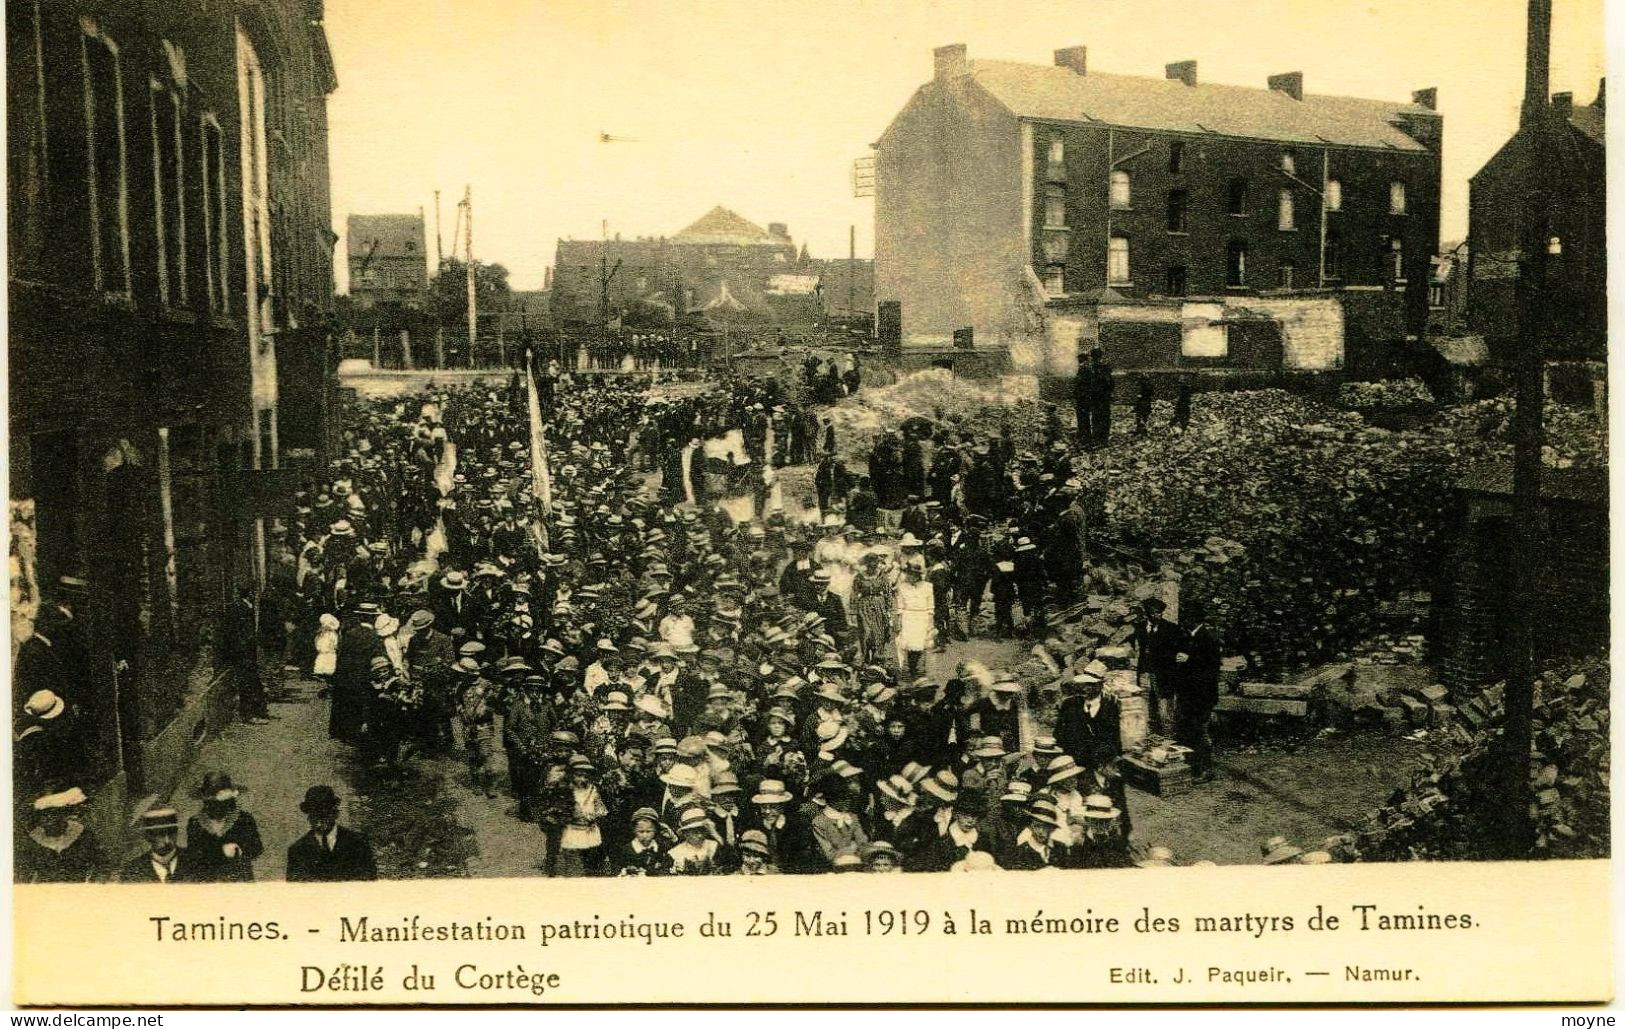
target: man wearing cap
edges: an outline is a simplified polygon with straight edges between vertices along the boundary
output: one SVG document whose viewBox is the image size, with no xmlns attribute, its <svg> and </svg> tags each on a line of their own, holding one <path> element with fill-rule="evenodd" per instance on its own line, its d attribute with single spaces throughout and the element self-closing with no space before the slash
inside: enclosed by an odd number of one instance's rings
<svg viewBox="0 0 1625 1029">
<path fill-rule="evenodd" d="M 422 685 L 424 697 L 422 710 L 423 728 L 422 737 L 424 745 L 442 752 L 448 752 L 453 741 L 452 726 L 455 700 L 452 694 L 453 686 L 451 668 L 457 657 L 452 638 L 437 627 L 435 615 L 427 609 L 418 609 L 411 614 L 406 627 L 410 632 L 404 654 L 412 679 Z"/>
<path fill-rule="evenodd" d="M 1137 655 L 1137 679 L 1147 688 L 1149 726 L 1152 736 L 1164 735 L 1163 705 L 1172 699 L 1176 661 L 1183 635 L 1178 625 L 1166 617 L 1167 604 L 1160 598 L 1153 596 L 1142 601 L 1141 612 L 1134 625 L 1134 642 Z"/>
<path fill-rule="evenodd" d="M 178 814 L 175 809 L 166 805 L 148 810 L 139 817 L 138 824 L 147 848 L 146 852 L 125 863 L 120 870 L 119 881 L 123 883 L 179 883 L 205 881 L 198 875 L 193 861 L 178 843 L 179 827 Z"/>
<path fill-rule="evenodd" d="M 293 882 L 368 881 L 378 879 L 372 846 L 365 835 L 338 824 L 340 800 L 330 786 L 319 784 L 308 789 L 300 806 L 310 825 L 310 830 L 288 848 L 286 881 Z"/>
<path fill-rule="evenodd" d="M 1066 840 L 1066 833 L 1054 802 L 1041 798 L 1031 802 L 1025 809 L 1027 824 L 1015 837 L 1008 848 L 995 855 L 1001 868 L 1008 870 L 1034 870 L 1050 867 L 1070 867 L 1075 863 Z"/>
</svg>

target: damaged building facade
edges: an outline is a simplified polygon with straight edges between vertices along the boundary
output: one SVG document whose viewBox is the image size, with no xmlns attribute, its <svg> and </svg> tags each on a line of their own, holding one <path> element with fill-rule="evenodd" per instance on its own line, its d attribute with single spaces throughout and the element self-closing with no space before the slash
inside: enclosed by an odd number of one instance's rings
<svg viewBox="0 0 1625 1029">
<path fill-rule="evenodd" d="M 1079 345 L 1101 344 L 1113 364 L 1124 369 L 1215 367 L 1353 371 L 1391 344 L 1422 333 L 1427 318 L 1430 262 L 1437 249 L 1443 129 L 1433 90 L 1420 90 L 1405 104 L 1306 93 L 1301 72 L 1271 77 L 1265 90 L 1199 83 L 1195 61 L 1168 65 L 1163 80 L 1092 72 L 1083 46 L 1056 51 L 1054 66 L 970 59 L 962 44 L 935 50 L 935 76 L 917 91 L 876 143 L 876 301 L 900 304 L 901 334 L 907 345 L 942 346 L 951 340 L 1007 349 L 1015 369 L 1070 376 Z"/>
</svg>

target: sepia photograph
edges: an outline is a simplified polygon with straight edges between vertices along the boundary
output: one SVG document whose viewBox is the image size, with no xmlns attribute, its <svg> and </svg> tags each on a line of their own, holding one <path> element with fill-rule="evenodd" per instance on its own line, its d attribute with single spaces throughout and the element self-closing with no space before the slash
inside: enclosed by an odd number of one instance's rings
<svg viewBox="0 0 1625 1029">
<path fill-rule="evenodd" d="M 1257 894 L 1395 866 L 1603 862 L 1610 857 L 1610 556 L 1604 0 L 915 3 L 482 0 L 21 0 L 6 3 L 13 894 L 130 913 L 143 945 L 286 939 L 296 919 L 240 901 L 281 884 L 347 884 L 320 896 L 337 943 L 536 941 L 531 907 L 420 927 L 415 909 L 367 917 L 367 897 L 456 897 L 475 880 L 525 880 L 522 904 L 604 897 L 603 923 L 552 926 L 557 941 L 639 936 L 659 879 L 730 897 L 729 877 L 776 877 L 783 936 L 937 934 L 942 906 L 881 909 L 924 883 L 964 905 L 1030 890 L 1069 903 L 1102 888 L 1132 907 L 1239 865 Z M 1486 919 L 1424 902 L 1349 910 L 1353 931 L 1462 932 Z M 286 1003 L 357 1003 L 347 971 L 319 966 L 288 985 Z M 851 875 L 853 909 L 787 913 L 828 875 Z M 1292 931 L 1240 905 L 1216 932 Z M 1335 962 L 1339 985 L 1412 977 Z M 1563 905 L 1607 908 L 1608 892 L 1577 885 Z M 1079 901 L 1067 933 L 1101 932 Z M 757 999 L 738 981 L 714 1003 Z"/>
</svg>

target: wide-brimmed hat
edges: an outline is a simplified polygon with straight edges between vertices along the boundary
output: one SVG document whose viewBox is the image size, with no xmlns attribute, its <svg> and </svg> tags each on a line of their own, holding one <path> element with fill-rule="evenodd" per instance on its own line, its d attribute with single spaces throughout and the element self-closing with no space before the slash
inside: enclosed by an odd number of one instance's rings
<svg viewBox="0 0 1625 1029">
<path fill-rule="evenodd" d="M 341 519 L 332 523 L 329 528 L 330 534 L 337 537 L 354 537 L 355 531 L 349 520 Z"/>
<path fill-rule="evenodd" d="M 1025 804 L 1032 800 L 1032 785 L 1024 779 L 1014 779 L 1009 782 L 1005 788 L 1005 793 L 1000 797 L 1001 802 L 1007 802 Z"/>
<path fill-rule="evenodd" d="M 975 748 L 969 752 L 973 758 L 1001 758 L 1008 755 L 1001 738 L 997 736 L 988 736 L 977 739 Z"/>
<path fill-rule="evenodd" d="M 80 787 L 75 786 L 64 790 L 44 794 L 36 798 L 32 804 L 33 810 L 39 812 L 71 808 L 87 803 L 87 797 Z"/>
<path fill-rule="evenodd" d="M 819 689 L 812 696 L 826 700 L 833 703 L 844 704 L 848 703 L 848 699 L 838 688 L 835 684 L 821 681 Z"/>
<path fill-rule="evenodd" d="M 713 796 L 729 793 L 741 793 L 742 789 L 736 774 L 729 771 L 723 771 L 718 773 L 713 777 L 710 791 Z"/>
<path fill-rule="evenodd" d="M 1269 839 L 1262 844 L 1260 848 L 1264 864 L 1274 864 L 1285 863 L 1299 857 L 1303 854 L 1303 850 L 1292 844 L 1283 836 L 1277 836 Z"/>
<path fill-rule="evenodd" d="M 950 769 L 941 769 L 933 776 L 920 782 L 921 789 L 942 801 L 948 803 L 953 803 L 957 801 L 959 796 L 959 779 Z"/>
<path fill-rule="evenodd" d="M 236 799 L 244 789 L 240 785 L 234 784 L 230 775 L 224 772 L 205 773 L 196 794 L 206 801 L 222 801 Z"/>
<path fill-rule="evenodd" d="M 1036 821 L 1041 821 L 1053 827 L 1062 827 L 1063 819 L 1059 810 L 1055 803 L 1049 799 L 1040 797 L 1028 804 L 1026 811 L 1028 817 Z"/>
<path fill-rule="evenodd" d="M 677 763 L 659 776 L 660 780 L 668 785 L 686 789 L 693 789 L 697 782 L 697 773 L 695 767 L 681 763 Z"/>
<path fill-rule="evenodd" d="M 1063 755 L 1052 759 L 1046 767 L 1047 785 L 1053 785 L 1083 774 L 1086 770 L 1081 766 L 1069 755 Z"/>
<path fill-rule="evenodd" d="M 766 835 L 763 831 L 754 829 L 743 832 L 740 837 L 739 850 L 757 854 L 763 856 L 767 856 L 771 854 Z"/>
<path fill-rule="evenodd" d="M 422 630 L 432 625 L 435 620 L 435 615 L 427 609 L 420 609 L 413 612 L 409 617 L 408 624 L 415 630 Z"/>
<path fill-rule="evenodd" d="M 644 694 L 637 697 L 633 702 L 634 706 L 640 713 L 654 718 L 663 720 L 669 716 L 666 706 L 661 697 L 653 694 Z"/>
<path fill-rule="evenodd" d="M 913 783 L 901 775 L 893 775 L 877 783 L 876 788 L 882 795 L 895 802 L 906 806 L 912 802 L 914 790 Z"/>
<path fill-rule="evenodd" d="M 373 630 L 381 637 L 387 637 L 395 634 L 399 631 L 400 625 L 398 619 L 388 614 L 380 614 L 373 623 Z"/>
<path fill-rule="evenodd" d="M 602 711 L 631 711 L 628 695 L 622 691 L 611 691 L 606 696 L 602 705 Z"/>
<path fill-rule="evenodd" d="M 774 779 L 764 779 L 758 784 L 757 791 L 751 798 L 752 803 L 759 804 L 788 804 L 792 802 L 794 797 L 787 789 L 783 781 Z"/>
<path fill-rule="evenodd" d="M 1053 736 L 1042 735 L 1035 737 L 1032 752 L 1035 756 L 1041 755 L 1050 756 L 1060 755 L 1062 752 Z"/>
<path fill-rule="evenodd" d="M 59 696 L 49 689 L 43 689 L 32 693 L 25 704 L 24 713 L 30 717 L 43 721 L 54 719 L 62 714 L 66 708 L 66 704 Z"/>
<path fill-rule="evenodd" d="M 1121 812 L 1106 794 L 1091 794 L 1085 798 L 1083 814 L 1084 818 L 1103 820 L 1115 819 L 1119 817 Z"/>
<path fill-rule="evenodd" d="M 460 570 L 452 570 L 445 573 L 439 581 L 441 586 L 446 589 L 456 591 L 466 589 L 468 582 L 466 575 Z"/>
<path fill-rule="evenodd" d="M 832 752 L 844 745 L 848 737 L 847 730 L 841 722 L 834 720 L 827 720 L 817 725 L 816 732 L 820 751 Z"/>
<path fill-rule="evenodd" d="M 704 809 L 696 806 L 686 808 L 682 811 L 678 826 L 678 833 L 687 832 L 693 830 L 701 830 L 711 833 L 715 831 L 710 818 Z"/>
</svg>

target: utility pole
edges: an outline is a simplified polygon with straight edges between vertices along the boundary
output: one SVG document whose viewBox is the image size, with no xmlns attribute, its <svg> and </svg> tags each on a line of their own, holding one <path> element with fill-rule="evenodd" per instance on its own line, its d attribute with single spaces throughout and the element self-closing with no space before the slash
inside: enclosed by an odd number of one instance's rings
<svg viewBox="0 0 1625 1029">
<path fill-rule="evenodd" d="M 477 326 L 476 276 L 472 248 L 472 224 L 473 218 L 471 192 L 471 185 L 465 185 L 465 194 L 463 204 L 465 208 L 463 220 L 466 270 L 469 354 L 468 359 L 469 367 L 474 367 Z"/>
<path fill-rule="evenodd" d="M 855 313 L 855 224 L 849 226 L 848 304 L 846 313 L 849 317 Z"/>
<path fill-rule="evenodd" d="M 443 265 L 444 259 L 442 245 L 440 192 L 437 188 L 434 192 L 436 219 L 435 217 L 437 273 Z"/>
<path fill-rule="evenodd" d="M 1507 778 L 1498 805 L 1501 857 L 1526 858 L 1535 845 L 1530 767 L 1534 692 L 1538 666 L 1535 650 L 1541 612 L 1541 496 L 1544 388 L 1543 310 L 1548 249 L 1551 178 L 1557 171 L 1551 167 L 1549 73 L 1552 0 L 1529 0 L 1525 91 L 1519 134 L 1523 195 L 1519 219 L 1519 265 L 1516 285 L 1518 340 L 1514 421 L 1513 512 L 1510 594 L 1513 598 L 1512 652 L 1504 697 L 1503 752 L 1496 764 Z"/>
<path fill-rule="evenodd" d="M 618 257 L 612 269 L 608 264 L 608 250 L 607 219 L 601 221 L 600 296 L 600 324 L 604 339 L 607 343 L 610 332 L 609 301 L 609 285 L 623 263 Z"/>
</svg>

